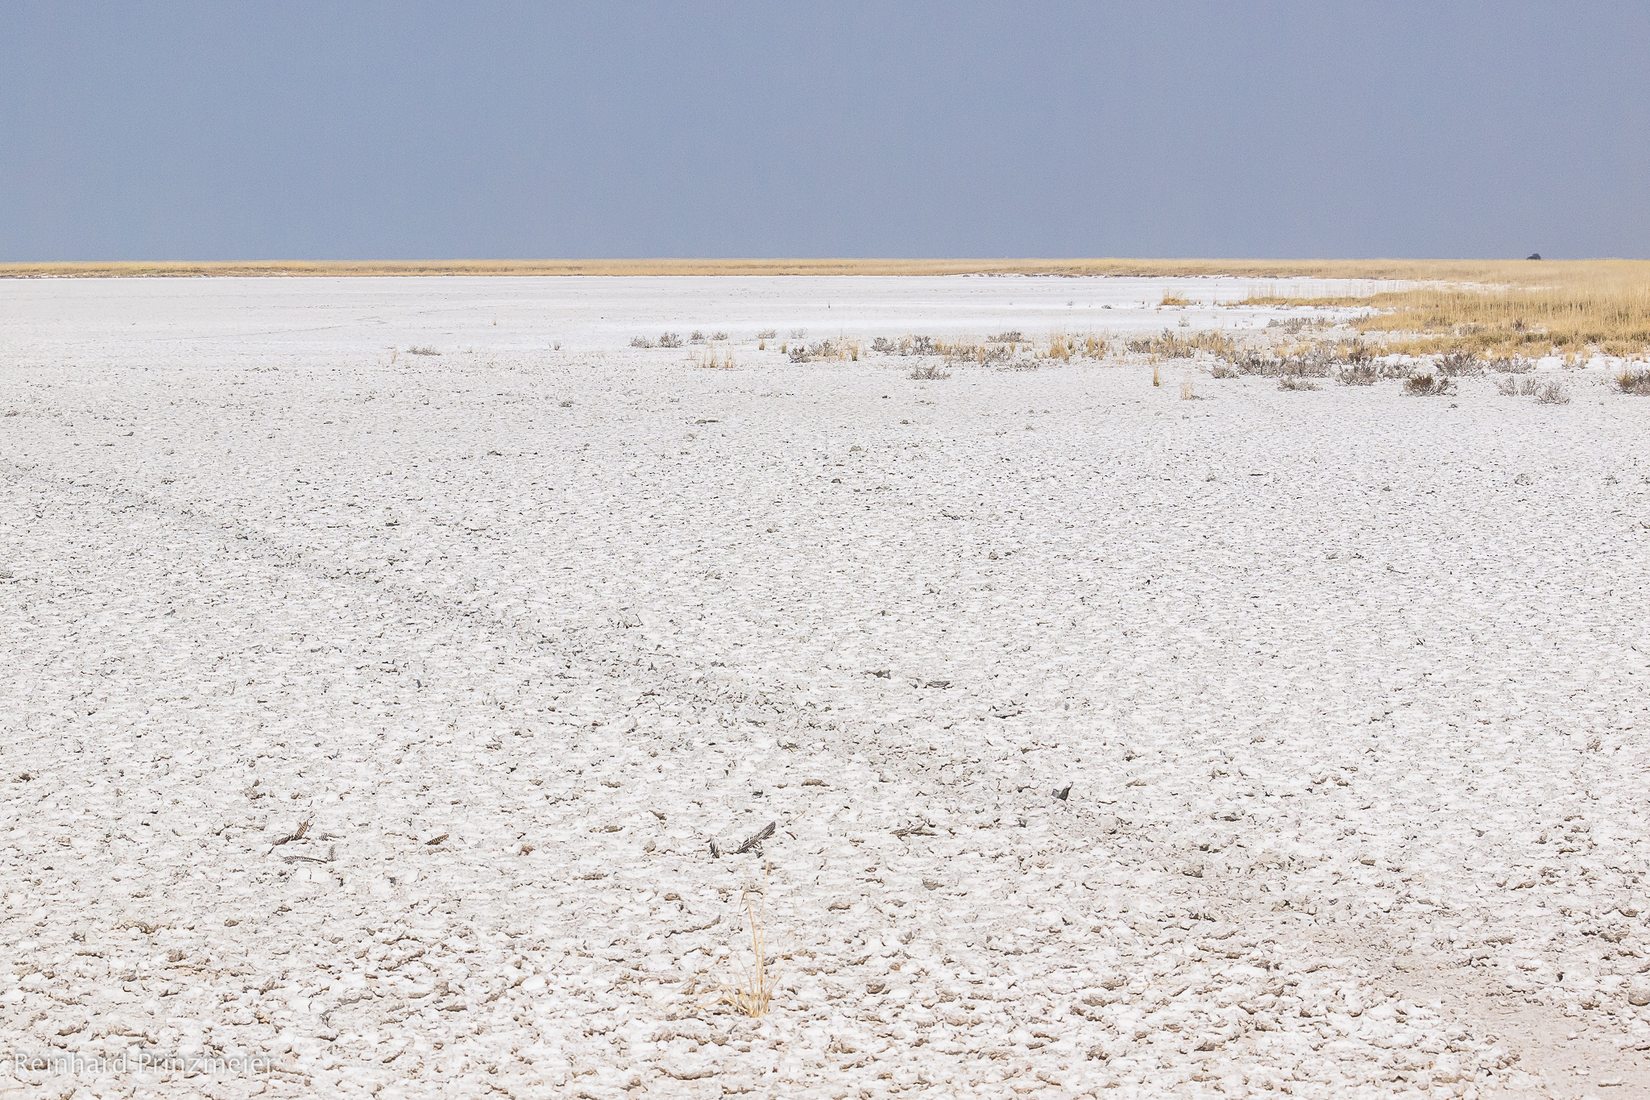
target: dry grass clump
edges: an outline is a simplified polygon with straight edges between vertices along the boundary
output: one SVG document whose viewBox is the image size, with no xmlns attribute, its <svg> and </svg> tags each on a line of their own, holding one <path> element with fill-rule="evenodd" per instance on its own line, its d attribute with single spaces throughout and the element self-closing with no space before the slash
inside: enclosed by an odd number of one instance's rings
<svg viewBox="0 0 1650 1100">
<path fill-rule="evenodd" d="M 871 349 L 874 353 L 886 355 L 939 355 L 936 344 L 932 337 L 923 336 L 904 336 L 892 340 L 886 337 L 875 337 L 871 343 Z"/>
<path fill-rule="evenodd" d="M 1614 380 L 1617 389 L 1621 393 L 1640 396 L 1650 396 L 1650 368 L 1629 368 L 1619 373 Z"/>
<path fill-rule="evenodd" d="M 1286 374 L 1279 377 L 1278 386 L 1279 390 L 1294 391 L 1310 391 L 1320 389 L 1319 384 L 1299 375 Z"/>
<path fill-rule="evenodd" d="M 1547 405 L 1555 405 L 1568 404 L 1571 399 L 1567 391 L 1558 381 L 1550 379 L 1537 385 L 1535 389 L 1534 396 L 1537 403 Z"/>
<path fill-rule="evenodd" d="M 1414 396 L 1439 396 L 1452 395 L 1457 391 L 1454 380 L 1441 376 L 1436 376 L 1430 373 L 1417 373 L 1409 377 L 1404 384 L 1405 393 Z"/>
<path fill-rule="evenodd" d="M 1504 376 L 1495 380 L 1496 393 L 1503 396 L 1527 396 L 1534 397 L 1537 403 L 1551 405 L 1568 404 L 1571 400 L 1569 394 L 1557 380 L 1550 379 L 1542 381 L 1526 377 Z"/>
<path fill-rule="evenodd" d="M 725 350 L 719 353 L 716 349 L 712 348 L 704 353 L 697 362 L 700 367 L 710 369 L 733 369 L 736 365 L 731 350 Z"/>
<path fill-rule="evenodd" d="M 927 335 L 909 335 L 896 338 L 875 337 L 870 344 L 870 351 L 882 355 L 941 358 L 951 365 L 996 366 L 1003 369 L 1029 369 L 1049 361 L 1068 362 L 1075 358 L 1102 359 L 1110 352 L 1110 346 L 1104 338 L 1091 334 L 1078 338 L 1061 333 L 1051 334 L 1048 344 L 1040 346 L 1028 340 L 1018 330 L 994 334 L 983 341 L 938 339 Z"/>
<path fill-rule="evenodd" d="M 785 349 L 791 362 L 798 363 L 821 361 L 859 361 L 862 346 L 856 341 L 825 339 L 810 345 L 800 343 L 790 345 Z"/>
<path fill-rule="evenodd" d="M 1181 295 L 1176 291 L 1166 291 L 1162 296 L 1159 306 L 1166 307 L 1184 307 L 1192 304 L 1191 300 Z"/>
<path fill-rule="evenodd" d="M 422 356 L 439 356 L 442 354 L 438 349 L 428 346 L 412 346 L 406 349 L 408 354 Z"/>
<path fill-rule="evenodd" d="M 1222 370 L 1210 372 L 1216 378 L 1247 376 L 1272 377 L 1321 378 L 1330 376 L 1333 360 L 1330 349 L 1302 346 L 1274 355 L 1255 350 L 1247 350 L 1226 360 Z"/>
<path fill-rule="evenodd" d="M 1292 335 L 1333 327 L 1338 323 L 1335 319 L 1318 316 L 1301 316 L 1303 317 L 1273 318 L 1267 322 L 1267 329 L 1277 329 Z M 1245 302 L 1227 304 L 1236 305 L 1248 304 Z"/>
<path fill-rule="evenodd" d="M 1240 354 L 1240 347 L 1231 337 L 1219 332 L 1200 331 L 1181 334 L 1166 329 L 1158 336 L 1132 338 L 1125 342 L 1125 349 L 1132 353 L 1147 355 L 1156 359 L 1194 358 L 1199 352 L 1206 352 L 1220 359 L 1233 360 Z"/>
<path fill-rule="evenodd" d="M 1355 340 L 1337 346 L 1332 355 L 1334 362 L 1340 365 L 1333 375 L 1339 384 L 1351 386 L 1367 386 L 1384 379 L 1408 377 L 1408 368 L 1397 364 L 1385 362 L 1377 356 L 1376 349 L 1361 340 Z"/>
<path fill-rule="evenodd" d="M 1526 396 L 1533 397 L 1538 404 L 1555 405 L 1568 404 L 1571 399 L 1564 387 L 1555 379 L 1539 380 L 1527 376 L 1505 375 L 1495 380 L 1495 388 L 1498 395 L 1519 397 Z"/>
<path fill-rule="evenodd" d="M 659 348 L 680 348 L 682 344 L 682 339 L 678 333 L 666 331 L 656 339 L 652 339 L 640 336 L 631 338 L 629 345 L 634 348 L 642 349 Z M 697 343 L 703 342 L 702 333 L 694 332 L 692 342 Z"/>
<path fill-rule="evenodd" d="M 1448 378 L 1463 377 L 1474 377 L 1484 374 L 1486 367 L 1485 362 L 1471 352 L 1457 349 L 1436 357 L 1434 367 L 1438 373 Z"/>
<path fill-rule="evenodd" d="M 1180 391 L 1180 400 L 1195 400 L 1199 399 L 1192 382 L 1188 380 L 1181 382 Z"/>
<path fill-rule="evenodd" d="M 1357 386 L 1369 386 L 1382 379 L 1384 371 L 1374 363 L 1353 363 L 1345 366 L 1335 374 L 1335 379 L 1340 385 Z"/>
<path fill-rule="evenodd" d="M 722 989 L 722 1002 L 740 1014 L 753 1019 L 763 1017 L 771 1008 L 777 981 L 768 969 L 766 936 L 763 922 L 750 892 L 749 888 L 741 894 L 749 923 L 752 957 L 752 963 L 742 969 L 736 980 Z"/>
</svg>

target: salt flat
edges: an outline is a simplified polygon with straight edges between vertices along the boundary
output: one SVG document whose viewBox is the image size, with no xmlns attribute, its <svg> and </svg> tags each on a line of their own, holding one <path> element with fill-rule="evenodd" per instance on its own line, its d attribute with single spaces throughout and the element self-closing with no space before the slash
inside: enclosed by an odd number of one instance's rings
<svg viewBox="0 0 1650 1100">
<path fill-rule="evenodd" d="M 721 1096 L 971 1095 L 1626 1096 L 1650 1094 L 1650 630 L 1650 403 L 1610 392 L 1600 371 L 1564 371 L 1571 404 L 1539 406 L 1466 378 L 1456 398 L 1407 398 L 1396 383 L 1282 393 L 1268 379 L 1211 380 L 1190 363 L 1092 362 L 914 380 L 900 356 L 793 365 L 776 348 L 793 336 L 1159 331 L 1170 324 L 1257 330 L 1279 312 L 1226 309 L 1253 281 L 1007 278 L 41 280 L 0 282 L 0 669 L 0 1054 L 256 1055 L 268 1069 L 53 1072 L 0 1061 L 0 1080 L 39 1095 Z M 748 1020 L 722 1002 L 751 957 L 747 902 L 764 923 L 775 986 L 771 1011 Z M 631 349 L 631 337 L 725 329 L 736 368 L 699 368 L 699 347 Z M 1166 290 L 1205 304 L 1163 311 Z"/>
</svg>

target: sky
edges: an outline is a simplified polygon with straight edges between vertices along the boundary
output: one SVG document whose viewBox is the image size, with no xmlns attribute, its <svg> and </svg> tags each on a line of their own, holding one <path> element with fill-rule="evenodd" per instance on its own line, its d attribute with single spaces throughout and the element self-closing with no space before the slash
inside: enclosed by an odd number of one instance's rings
<svg viewBox="0 0 1650 1100">
<path fill-rule="evenodd" d="M 1650 256 L 1650 4 L 1642 0 L 1266 0 L 1091 2 L 723 2 L 310 0 L 0 0 L 0 261 L 684 257 L 1521 257 Z"/>
</svg>

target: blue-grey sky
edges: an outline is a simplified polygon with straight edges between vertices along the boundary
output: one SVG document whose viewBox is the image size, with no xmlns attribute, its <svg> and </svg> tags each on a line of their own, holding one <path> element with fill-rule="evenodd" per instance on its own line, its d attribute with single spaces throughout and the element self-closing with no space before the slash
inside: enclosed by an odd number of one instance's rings
<svg viewBox="0 0 1650 1100">
<path fill-rule="evenodd" d="M 0 0 L 0 260 L 734 256 L 1523 256 L 1650 256 L 1650 7 L 1644 0 L 1261 0 L 1098 2 L 751 2 L 240 0 Z"/>
</svg>

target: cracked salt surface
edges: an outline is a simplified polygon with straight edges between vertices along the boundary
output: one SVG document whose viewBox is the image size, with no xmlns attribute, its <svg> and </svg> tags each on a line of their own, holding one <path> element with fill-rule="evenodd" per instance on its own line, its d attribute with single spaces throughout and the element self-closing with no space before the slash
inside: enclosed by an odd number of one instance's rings
<svg viewBox="0 0 1650 1100">
<path fill-rule="evenodd" d="M 968 1095 L 1625 1096 L 1650 1094 L 1645 592 L 1650 575 L 1650 407 L 1572 372 L 1570 406 L 1510 402 L 1471 378 L 1455 400 L 1404 398 L 1396 384 L 1284 394 L 1264 380 L 1197 383 L 1206 400 L 1181 402 L 1143 366 L 1076 365 L 912 381 L 898 358 L 796 366 L 754 344 L 759 328 L 837 335 L 1159 330 L 1185 312 L 1197 325 L 1263 325 L 1275 312 L 1156 308 L 1165 287 L 1208 301 L 1248 293 L 1241 280 L 943 279 L 296 279 L 9 282 L 0 290 L 0 668 L 0 1080 L 28 1095 Z M 775 989 L 766 1017 L 737 1016 L 719 995 L 749 961 L 746 891 L 764 921 Z M 32 1069 L 10 1059 L 130 1051 L 258 1061 L 256 1069 Z M 630 350 L 630 336 L 727 328 L 737 369 L 697 369 L 695 348 Z"/>
</svg>

